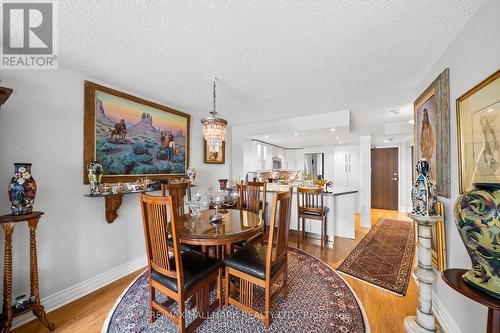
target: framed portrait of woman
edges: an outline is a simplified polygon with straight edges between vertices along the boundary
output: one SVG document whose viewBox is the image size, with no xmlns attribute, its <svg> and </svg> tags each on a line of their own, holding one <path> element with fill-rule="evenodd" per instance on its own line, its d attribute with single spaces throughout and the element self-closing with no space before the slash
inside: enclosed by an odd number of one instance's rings
<svg viewBox="0 0 500 333">
<path fill-rule="evenodd" d="M 414 103 L 414 159 L 415 163 L 421 159 L 426 159 L 430 164 L 430 176 L 435 182 L 438 194 L 439 196 L 450 197 L 450 166 L 449 137 L 449 70 L 445 69 L 434 81 L 420 96 Z"/>
<path fill-rule="evenodd" d="M 457 99 L 457 130 L 459 154 L 460 193 L 471 190 L 474 184 L 500 184 L 500 69 Z"/>
</svg>

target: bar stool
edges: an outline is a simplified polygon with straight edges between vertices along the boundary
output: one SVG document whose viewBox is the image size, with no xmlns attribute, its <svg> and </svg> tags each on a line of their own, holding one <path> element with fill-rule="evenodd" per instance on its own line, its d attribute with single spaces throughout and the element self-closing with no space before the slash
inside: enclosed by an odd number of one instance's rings
<svg viewBox="0 0 500 333">
<path fill-rule="evenodd" d="M 303 188 L 299 187 L 297 191 L 298 226 L 298 231 L 301 232 L 301 218 L 302 220 L 302 230 L 301 239 L 304 239 L 305 229 L 305 219 L 316 220 L 322 222 L 321 235 L 321 249 L 328 240 L 327 235 L 327 215 L 329 211 L 329 207 L 324 207 L 323 196 L 323 192 L 322 188 Z"/>
</svg>

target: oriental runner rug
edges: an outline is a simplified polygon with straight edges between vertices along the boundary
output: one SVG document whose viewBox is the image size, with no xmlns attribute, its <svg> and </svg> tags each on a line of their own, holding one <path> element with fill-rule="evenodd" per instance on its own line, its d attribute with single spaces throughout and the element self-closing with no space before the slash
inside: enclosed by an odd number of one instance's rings
<svg viewBox="0 0 500 333">
<path fill-rule="evenodd" d="M 413 222 L 389 219 L 381 219 L 368 233 L 348 256 L 337 269 L 339 271 L 357 279 L 364 281 L 392 292 L 403 297 L 406 293 L 413 266 L 413 261 L 415 249 L 415 231 Z"/>
</svg>

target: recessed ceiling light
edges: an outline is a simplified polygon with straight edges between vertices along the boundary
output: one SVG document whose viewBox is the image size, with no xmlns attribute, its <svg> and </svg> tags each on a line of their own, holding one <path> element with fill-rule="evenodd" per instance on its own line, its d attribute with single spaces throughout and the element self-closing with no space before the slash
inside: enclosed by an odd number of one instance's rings
<svg viewBox="0 0 500 333">
<path fill-rule="evenodd" d="M 492 109 L 488 109 L 487 112 L 490 112 L 488 113 L 495 111 Z"/>
<path fill-rule="evenodd" d="M 384 143 L 388 143 L 390 141 L 388 139 L 384 139 L 383 141 Z"/>
<path fill-rule="evenodd" d="M 399 110 L 395 109 L 394 110 L 390 110 L 389 112 L 395 115 L 399 114 L 401 112 Z"/>
<path fill-rule="evenodd" d="M 339 136 L 337 136 L 336 138 L 338 141 L 339 137 Z"/>
<path fill-rule="evenodd" d="M 414 125 L 414 119 L 411 119 L 407 122 L 410 124 Z"/>
<path fill-rule="evenodd" d="M 339 144 L 342 144 L 342 141 L 339 141 Z"/>
<path fill-rule="evenodd" d="M 383 140 L 384 143 L 388 143 L 392 141 L 394 139 L 392 138 L 387 138 Z"/>
<path fill-rule="evenodd" d="M 329 130 L 333 132 L 337 130 L 335 128 L 331 128 L 331 129 Z"/>
<path fill-rule="evenodd" d="M 265 138 L 269 138 L 269 135 L 265 135 Z"/>
<path fill-rule="evenodd" d="M 296 136 L 300 134 L 298 132 L 294 132 L 295 137 Z"/>
</svg>

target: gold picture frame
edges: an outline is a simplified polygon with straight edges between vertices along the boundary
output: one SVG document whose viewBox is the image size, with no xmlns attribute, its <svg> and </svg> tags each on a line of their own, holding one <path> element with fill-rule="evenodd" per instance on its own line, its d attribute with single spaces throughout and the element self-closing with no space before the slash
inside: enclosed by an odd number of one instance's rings
<svg viewBox="0 0 500 333">
<path fill-rule="evenodd" d="M 443 218 L 437 222 L 432 224 L 432 234 L 431 245 L 432 261 L 432 265 L 439 271 L 444 271 L 446 268 L 446 241 L 445 236 L 444 213 L 444 205 L 441 203 L 437 203 L 436 210 L 437 210 L 437 214 Z"/>
<path fill-rule="evenodd" d="M 225 141 L 223 141 L 221 146 L 219 148 L 219 152 L 217 153 L 209 153 L 208 150 L 208 145 L 205 139 L 204 142 L 204 163 L 211 164 L 225 164 Z"/>
<path fill-rule="evenodd" d="M 457 133 L 459 176 L 459 191 L 463 193 L 473 189 L 473 184 L 500 184 L 500 88 L 500 69 L 484 80 L 456 100 L 457 117 Z"/>
<path fill-rule="evenodd" d="M 414 161 L 424 158 L 428 161 L 431 167 L 430 171 L 432 179 L 434 179 L 438 195 L 449 198 L 451 194 L 450 150 L 449 147 L 450 139 L 449 126 L 450 122 L 449 115 L 449 70 L 447 67 L 427 88 L 414 102 Z"/>
<path fill-rule="evenodd" d="M 185 177 L 185 172 L 189 165 L 190 131 L 190 115 L 162 105 L 149 101 L 97 84 L 84 80 L 84 139 L 83 180 L 84 184 L 88 184 L 88 179 L 86 167 L 90 161 L 99 160 L 104 166 L 103 182 L 132 182 L 144 177 L 154 179 L 181 178 Z"/>
</svg>

